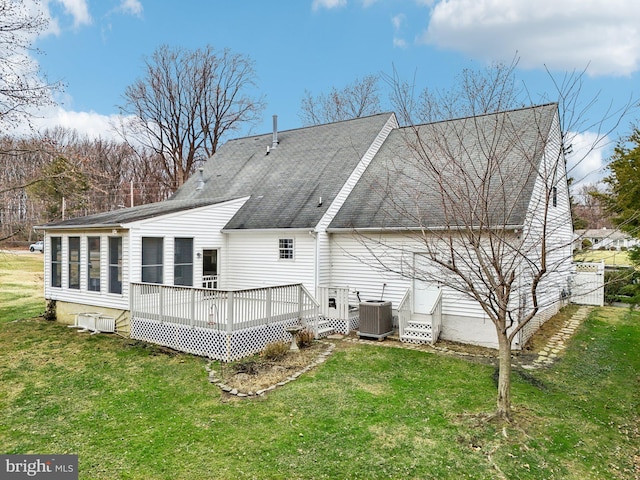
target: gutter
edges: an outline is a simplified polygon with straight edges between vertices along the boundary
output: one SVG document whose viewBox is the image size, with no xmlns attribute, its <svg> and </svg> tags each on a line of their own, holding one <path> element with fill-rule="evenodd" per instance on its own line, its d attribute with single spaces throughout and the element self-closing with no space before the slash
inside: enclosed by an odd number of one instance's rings
<svg viewBox="0 0 640 480">
<path fill-rule="evenodd" d="M 455 226 L 449 226 L 427 227 L 422 228 L 418 227 L 361 227 L 363 228 L 355 227 L 339 227 L 327 228 L 327 233 L 358 233 L 362 232 L 379 233 L 408 232 L 431 232 L 452 230 L 456 231 L 473 230 L 522 230 L 525 225 L 503 225 L 505 226 L 481 227 Z"/>
</svg>

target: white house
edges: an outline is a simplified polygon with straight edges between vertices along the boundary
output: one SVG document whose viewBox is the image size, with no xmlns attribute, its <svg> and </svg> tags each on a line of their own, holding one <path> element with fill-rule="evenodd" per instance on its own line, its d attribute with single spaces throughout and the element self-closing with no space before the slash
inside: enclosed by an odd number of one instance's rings
<svg viewBox="0 0 640 480">
<path fill-rule="evenodd" d="M 579 229 L 575 230 L 574 241 L 574 249 L 582 250 L 582 242 L 587 239 L 591 244 L 591 250 L 606 249 L 608 250 L 613 249 L 618 250 L 631 248 L 638 245 L 638 240 L 630 235 L 617 229 L 611 229 L 604 228 L 600 229 Z"/>
<path fill-rule="evenodd" d="M 375 255 L 362 238 L 385 236 L 384 244 L 397 246 L 412 263 L 427 262 L 418 244 L 405 242 L 407 230 L 444 228 L 440 206 L 429 194 L 419 199 L 428 215 L 416 224 L 390 222 L 393 207 L 409 200 L 406 194 L 420 178 L 418 171 L 392 169 L 412 154 L 406 139 L 418 130 L 399 127 L 393 112 L 352 120 L 236 139 L 223 144 L 212 158 L 167 201 L 48 224 L 41 227 L 46 233 L 45 298 L 56 301 L 58 320 L 71 324 L 86 314 L 114 319 L 116 329 L 140 338 L 227 360 L 257 350 L 277 338 L 287 338 L 284 329 L 293 322 L 321 317 L 327 330 L 347 331 L 358 326 L 357 306 L 360 301 L 378 299 L 392 302 L 394 313 L 401 318 L 428 317 L 427 331 L 405 339 L 409 341 L 436 341 L 439 331 L 442 338 L 495 347 L 495 330 L 478 305 L 462 292 L 440 288 L 432 282 L 374 267 Z M 509 221 L 500 220 L 519 243 L 529 249 L 531 262 L 538 262 L 540 234 L 551 244 L 553 271 L 541 284 L 542 299 L 536 327 L 557 310 L 568 281 L 572 232 L 567 187 L 556 105 L 545 105 L 474 118 L 475 125 L 484 122 L 482 137 L 470 138 L 466 149 L 481 149 L 497 121 L 516 125 L 527 144 L 528 154 L 509 154 L 509 180 L 495 195 L 509 198 Z M 542 200 L 551 180 L 553 195 L 551 210 Z M 441 122 L 454 127 L 471 119 Z M 383 193 L 373 191 L 383 183 L 389 187 Z M 427 139 L 430 126 L 421 126 Z M 523 332 L 522 343 L 533 332 Z M 199 347 L 184 346 L 195 340 Z M 251 342 L 250 349 L 236 346 Z"/>
</svg>

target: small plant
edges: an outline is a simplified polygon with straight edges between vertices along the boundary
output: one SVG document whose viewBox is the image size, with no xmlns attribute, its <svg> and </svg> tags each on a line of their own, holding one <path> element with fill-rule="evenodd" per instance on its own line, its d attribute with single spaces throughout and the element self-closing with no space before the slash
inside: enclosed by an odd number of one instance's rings
<svg viewBox="0 0 640 480">
<path fill-rule="evenodd" d="M 54 321 L 57 319 L 56 308 L 56 300 L 48 300 L 47 302 L 46 309 L 44 315 L 44 319 L 50 321 Z"/>
<path fill-rule="evenodd" d="M 278 342 L 273 342 L 266 345 L 262 352 L 262 357 L 268 360 L 276 361 L 280 360 L 286 356 L 289 352 L 290 348 L 290 343 L 283 341 L 276 341 Z"/>
<path fill-rule="evenodd" d="M 312 346 L 315 340 L 315 336 L 313 331 L 309 328 L 305 328 L 296 334 L 296 342 L 299 348 L 306 348 Z"/>
</svg>

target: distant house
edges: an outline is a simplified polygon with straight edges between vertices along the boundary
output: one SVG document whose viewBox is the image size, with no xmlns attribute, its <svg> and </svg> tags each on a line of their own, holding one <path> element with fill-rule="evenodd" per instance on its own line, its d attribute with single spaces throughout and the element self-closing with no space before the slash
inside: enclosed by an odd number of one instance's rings
<svg viewBox="0 0 640 480">
<path fill-rule="evenodd" d="M 596 250 L 601 249 L 611 250 L 612 249 L 618 250 L 625 249 L 638 245 L 639 240 L 626 233 L 616 229 L 611 229 L 604 228 L 600 229 L 577 229 L 574 233 L 574 249 L 582 249 L 583 241 L 587 240 L 591 244 L 590 249 Z"/>
<path fill-rule="evenodd" d="M 461 294 L 374 269 L 366 260 L 366 252 L 357 237 L 363 233 L 383 233 L 393 242 L 402 238 L 402 232 L 415 226 L 391 224 L 382 213 L 386 203 L 400 200 L 406 180 L 388 173 L 387 162 L 402 155 L 402 139 L 409 130 L 400 127 L 393 112 L 358 119 L 255 136 L 228 141 L 167 201 L 53 223 L 38 227 L 46 231 L 45 298 L 56 301 L 59 321 L 83 326 L 102 317 L 113 320 L 116 329 L 142 339 L 225 360 L 260 350 L 265 344 L 279 338 L 290 338 L 284 330 L 301 319 L 320 335 L 335 331 L 347 332 L 359 326 L 359 301 L 377 299 L 391 302 L 396 325 L 399 317 L 422 319 L 402 340 L 432 342 L 440 338 L 495 347 L 495 329 L 475 302 Z M 572 236 L 567 185 L 563 162 L 554 193 L 553 211 L 545 213 L 556 227 L 548 240 L 558 247 L 557 272 L 545 280 L 541 290 L 544 301 L 536 326 L 556 312 L 569 279 L 571 242 Z M 510 228 L 518 235 L 523 229 L 540 236 L 539 172 L 528 172 L 524 175 L 511 175 L 519 193 Z M 557 148 L 560 136 L 556 104 L 488 115 L 517 124 L 523 130 L 545 128 Z M 384 174 L 398 189 L 374 200 L 369 187 Z M 407 254 L 417 262 L 424 261 L 419 248 L 407 247 Z M 553 156 L 540 151 L 540 165 Z M 512 161 L 515 171 L 523 172 L 515 156 Z M 428 207 L 437 221 L 438 205 Z M 521 344 L 533 333 L 524 331 Z"/>
</svg>

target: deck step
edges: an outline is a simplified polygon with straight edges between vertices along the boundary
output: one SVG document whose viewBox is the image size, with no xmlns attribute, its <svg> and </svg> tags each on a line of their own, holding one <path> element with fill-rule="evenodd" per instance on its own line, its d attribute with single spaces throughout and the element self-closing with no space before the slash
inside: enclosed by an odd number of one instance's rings
<svg viewBox="0 0 640 480">
<path fill-rule="evenodd" d="M 400 338 L 401 342 L 418 343 L 432 343 L 432 338 L 430 334 L 427 338 L 427 336 L 420 335 L 408 334 L 405 332 Z"/>
</svg>

